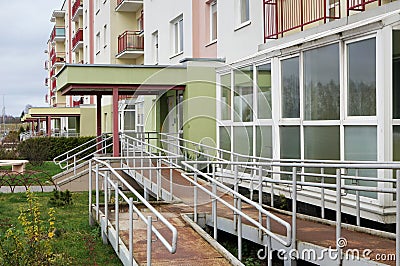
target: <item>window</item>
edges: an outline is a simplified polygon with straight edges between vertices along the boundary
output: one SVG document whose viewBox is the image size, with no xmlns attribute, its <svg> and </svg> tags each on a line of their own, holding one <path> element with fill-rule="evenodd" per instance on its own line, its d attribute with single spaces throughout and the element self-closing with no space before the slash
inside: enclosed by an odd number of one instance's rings
<svg viewBox="0 0 400 266">
<path fill-rule="evenodd" d="M 272 113 L 271 90 L 271 64 L 266 64 L 264 65 L 257 66 L 257 95 L 258 111 L 257 111 L 259 119 L 272 119 Z"/>
<path fill-rule="evenodd" d="M 182 52 L 183 52 L 184 47 L 183 46 L 183 18 L 181 15 L 180 17 L 172 22 L 173 32 L 173 50 L 174 54 L 178 54 Z"/>
<path fill-rule="evenodd" d="M 256 152 L 255 156 L 259 157 L 268 158 L 272 158 L 272 151 L 273 153 L 272 144 L 272 127 L 270 126 L 257 126 L 256 129 Z"/>
<path fill-rule="evenodd" d="M 233 151 L 240 154 L 247 155 L 253 155 L 253 127 L 251 126 L 237 126 L 233 127 Z"/>
<path fill-rule="evenodd" d="M 213 41 L 217 39 L 217 1 L 215 1 L 210 4 L 210 37 L 211 41 Z"/>
<path fill-rule="evenodd" d="M 282 118 L 300 118 L 300 99 L 299 66 L 299 57 L 295 57 L 287 59 L 281 61 L 281 66 L 282 76 L 281 84 L 282 114 Z"/>
<path fill-rule="evenodd" d="M 152 34 L 153 44 L 153 58 L 154 64 L 158 64 L 159 58 L 159 48 L 158 31 L 157 31 Z"/>
<path fill-rule="evenodd" d="M 374 116 L 376 113 L 376 44 L 375 37 L 371 39 L 369 39 L 348 44 L 347 46 L 348 66 L 348 112 L 348 116 Z"/>
<path fill-rule="evenodd" d="M 144 31 L 144 16 L 143 11 L 141 11 L 141 15 L 140 16 L 137 20 L 138 30 L 140 31 Z"/>
<path fill-rule="evenodd" d="M 234 107 L 234 121 L 241 122 L 249 122 L 253 121 L 253 66 L 249 66 L 234 71 L 234 78 L 235 82 L 234 93 L 234 101 L 233 99 Z"/>
<path fill-rule="evenodd" d="M 104 25 L 103 32 L 103 41 L 104 43 L 103 42 L 104 48 L 107 46 L 107 25 Z"/>
<path fill-rule="evenodd" d="M 246 22 L 250 20 L 250 9 L 249 0 L 239 0 L 240 2 L 240 23 L 242 23 Z"/>
<path fill-rule="evenodd" d="M 100 33 L 99 31 L 96 35 L 96 54 L 100 53 Z"/>
<path fill-rule="evenodd" d="M 221 119 L 224 120 L 230 120 L 231 118 L 231 74 L 229 74 L 221 76 L 221 105 L 220 103 L 221 109 Z"/>
<path fill-rule="evenodd" d="M 95 6 L 96 14 L 100 11 L 100 0 L 96 0 L 95 2 Z"/>
<path fill-rule="evenodd" d="M 304 52 L 304 112 L 305 120 L 339 120 L 340 116 L 340 95 L 339 72 L 339 45 L 337 44 L 330 45 L 314 49 Z"/>
<path fill-rule="evenodd" d="M 227 151 L 231 151 L 231 139 L 232 139 L 230 127 L 225 127 L 221 126 L 222 127 L 219 127 L 219 148 Z M 230 160 L 230 155 L 227 153 L 223 153 L 223 158 L 227 160 Z"/>
</svg>

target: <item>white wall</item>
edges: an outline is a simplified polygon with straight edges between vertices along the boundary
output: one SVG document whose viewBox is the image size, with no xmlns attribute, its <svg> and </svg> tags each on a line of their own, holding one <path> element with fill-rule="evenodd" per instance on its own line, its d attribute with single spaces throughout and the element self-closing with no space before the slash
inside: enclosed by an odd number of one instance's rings
<svg viewBox="0 0 400 266">
<path fill-rule="evenodd" d="M 262 1 L 254 0 L 250 0 L 250 22 L 248 25 L 240 27 L 239 6 L 239 0 L 218 0 L 218 33 L 217 54 L 219 58 L 226 58 L 226 63 L 230 63 L 251 55 L 257 52 L 258 46 L 259 44 L 263 43 L 263 5 Z"/>
<path fill-rule="evenodd" d="M 110 10 L 112 10 L 111 12 L 114 12 L 116 1 L 108 0 L 106 1 L 100 0 L 98 8 L 97 9 L 95 3 L 94 28 L 94 41 L 95 51 L 94 64 L 109 64 L 110 62 L 110 33 L 109 35 L 110 25 Z M 100 32 L 100 47 L 99 51 L 96 46 L 96 36 Z M 104 25 L 107 25 L 107 33 L 106 40 L 107 45 L 104 47 Z"/>
<path fill-rule="evenodd" d="M 177 64 L 182 58 L 192 57 L 192 0 L 144 0 L 144 10 L 145 52 L 145 59 L 144 57 L 145 64 L 154 64 L 153 55 L 153 45 L 152 34 L 158 30 L 159 57 L 158 61 L 160 65 L 167 64 Z M 183 54 L 173 57 L 173 31 L 170 22 L 181 15 L 183 13 L 184 33 L 184 45 Z"/>
</svg>

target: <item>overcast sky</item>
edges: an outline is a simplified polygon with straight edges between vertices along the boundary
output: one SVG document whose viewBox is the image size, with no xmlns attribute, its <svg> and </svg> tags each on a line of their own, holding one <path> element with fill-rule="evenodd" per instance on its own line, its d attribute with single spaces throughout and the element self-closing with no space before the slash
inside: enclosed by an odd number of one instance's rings
<svg viewBox="0 0 400 266">
<path fill-rule="evenodd" d="M 27 104 L 35 106 L 48 106 L 44 101 L 47 90 L 44 84 L 46 73 L 44 69 L 44 62 L 47 56 L 44 52 L 47 48 L 47 42 L 54 24 L 50 22 L 51 15 L 53 10 L 61 8 L 63 0 L 42 0 L 34 1 L 30 0 L 8 1 L 0 0 L 0 7 L 0 102 L 1 110 L 3 106 L 2 98 L 4 94 L 6 114 L 19 116 Z"/>
</svg>

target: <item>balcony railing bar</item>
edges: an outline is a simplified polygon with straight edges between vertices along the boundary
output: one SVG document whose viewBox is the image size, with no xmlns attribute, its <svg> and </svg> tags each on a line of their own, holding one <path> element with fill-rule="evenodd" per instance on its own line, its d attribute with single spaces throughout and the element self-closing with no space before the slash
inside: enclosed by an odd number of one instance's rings
<svg viewBox="0 0 400 266">
<path fill-rule="evenodd" d="M 144 49 L 144 38 L 142 34 L 141 35 L 142 31 L 126 31 L 118 37 L 118 53 L 121 53 L 125 51 L 140 51 Z"/>
</svg>

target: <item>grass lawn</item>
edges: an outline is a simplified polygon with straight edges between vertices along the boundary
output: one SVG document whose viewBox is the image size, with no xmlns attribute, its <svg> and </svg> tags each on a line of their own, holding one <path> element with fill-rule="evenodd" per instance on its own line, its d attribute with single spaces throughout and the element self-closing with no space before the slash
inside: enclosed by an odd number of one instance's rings
<svg viewBox="0 0 400 266">
<path fill-rule="evenodd" d="M 90 227 L 88 223 L 88 192 L 84 193 L 72 193 L 73 205 L 59 207 L 55 207 L 55 226 L 60 235 L 52 239 L 56 253 L 64 253 L 70 260 L 72 265 L 122 265 L 120 261 L 116 256 L 111 246 L 103 244 L 99 234 L 99 227 Z M 12 224 L 18 224 L 19 209 L 27 206 L 25 193 L 3 194 L 0 193 L 0 242 L 5 230 Z M 41 206 L 40 210 L 42 214 L 46 214 L 48 209 L 47 204 L 53 193 L 35 193 Z M 43 220 L 48 218 L 44 215 Z"/>
</svg>

